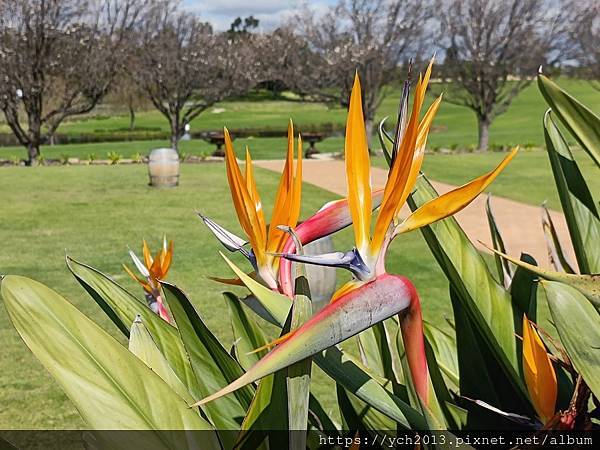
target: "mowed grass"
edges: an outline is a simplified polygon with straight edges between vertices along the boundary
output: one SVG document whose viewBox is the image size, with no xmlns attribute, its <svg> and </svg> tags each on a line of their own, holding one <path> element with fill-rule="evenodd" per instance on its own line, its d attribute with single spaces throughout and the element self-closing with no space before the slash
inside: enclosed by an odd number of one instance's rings
<svg viewBox="0 0 600 450">
<path fill-rule="evenodd" d="M 486 191 L 494 195 L 506 197 L 529 204 L 540 205 L 546 200 L 549 207 L 556 210 L 561 210 L 560 203 L 547 153 L 545 150 L 528 150 L 522 149 Z M 427 154 L 424 160 L 423 171 L 430 179 L 456 185 L 461 185 L 491 170 L 507 155 L 502 152 L 487 152 L 485 153 L 438 154 Z M 596 199 L 600 198 L 600 180 L 598 176 L 598 169 L 588 155 L 579 149 L 573 149 L 578 164 L 592 194 Z M 384 168 L 388 167 L 383 157 L 372 159 L 375 166 Z"/>
<path fill-rule="evenodd" d="M 290 100 L 257 100 L 250 95 L 249 99 L 223 102 L 206 111 L 191 123 L 192 130 L 221 130 L 224 125 L 232 129 L 277 129 L 284 132 L 291 117 L 299 129 L 322 124 L 333 124 L 343 128 L 346 118 L 346 109 L 336 106 Z M 500 116 L 493 122 L 490 132 L 490 145 L 503 145 L 543 146 L 541 119 L 547 106 L 534 81 L 515 99 L 506 113 Z M 431 147 L 464 148 L 477 144 L 477 128 L 475 116 L 471 110 L 443 101 L 428 140 Z M 48 157 L 57 158 L 62 154 L 84 158 L 91 153 L 96 153 L 97 157 L 104 158 L 108 151 L 116 151 L 127 157 L 137 152 L 145 154 L 149 149 L 167 145 L 166 141 L 147 141 L 123 144 L 113 143 L 44 147 L 43 151 Z M 73 135 L 127 130 L 129 124 L 127 115 L 114 112 L 104 105 L 92 115 L 66 122 L 60 127 L 59 132 Z M 595 112 L 600 111 L 600 91 L 595 90 L 585 81 L 561 78 L 557 81 L 565 89 Z M 256 154 L 255 159 L 267 159 L 278 158 L 282 140 L 257 139 L 239 140 L 239 150 L 248 143 Z M 376 116 L 377 122 L 386 116 L 390 117 L 390 129 L 396 116 L 400 91 L 396 88 L 389 88 Z M 165 118 L 155 110 L 138 113 L 137 126 L 141 129 L 150 129 L 168 131 L 168 124 Z M 211 151 L 215 148 L 201 140 L 181 143 L 181 150 L 192 155 Z M 8 158 L 15 154 L 24 157 L 26 152 L 20 147 L 0 147 L 0 158 Z M 320 146 L 325 151 L 339 151 L 343 144 L 339 138 L 325 140 Z M 9 132 L 8 126 L 0 123 L 0 132 Z M 427 105 L 435 98 L 429 93 L 427 99 Z"/>
<path fill-rule="evenodd" d="M 0 191 L 2 195 L 2 212 L 0 225 L 3 247 L 0 257 L 0 273 L 29 276 L 46 284 L 61 293 L 87 315 L 124 343 L 122 336 L 66 269 L 64 259 L 66 253 L 109 274 L 129 289 L 141 295 L 141 290 L 124 273 L 120 264 L 128 262 L 127 247 L 139 249 L 143 237 L 155 248 L 164 234 L 175 242 L 174 264 L 168 278 L 186 291 L 211 329 L 221 338 L 226 348 L 231 347 L 232 339 L 227 309 L 221 294 L 223 287 L 207 279 L 209 275 L 231 276 L 218 252 L 223 250 L 195 215 L 195 211 L 201 211 L 233 231 L 241 233 L 233 210 L 222 163 L 182 166 L 181 186 L 175 189 L 158 190 L 148 187 L 146 167 L 138 165 L 18 168 L 14 167 L 0 168 Z M 0 429 L 70 429 L 84 426 L 74 407 L 25 346 L 10 323 L 4 307 L 0 305 L 0 368 Z M 446 282 L 419 233 L 411 233 L 394 242 L 389 257 L 389 271 L 406 275 L 414 281 L 422 299 L 425 318 L 445 327 L 444 315 L 451 316 Z M 310 185 L 305 185 L 303 196 L 303 217 L 308 215 L 336 196 Z M 269 215 L 278 180 L 277 174 L 257 169 L 256 174 L 266 210 Z M 316 369 L 312 387 L 327 405 L 334 405 L 335 386 Z M 352 244 L 351 231 L 347 230 L 335 236 L 336 248 L 349 249 Z M 241 267 L 248 267 L 242 259 L 235 258 Z"/>
</svg>

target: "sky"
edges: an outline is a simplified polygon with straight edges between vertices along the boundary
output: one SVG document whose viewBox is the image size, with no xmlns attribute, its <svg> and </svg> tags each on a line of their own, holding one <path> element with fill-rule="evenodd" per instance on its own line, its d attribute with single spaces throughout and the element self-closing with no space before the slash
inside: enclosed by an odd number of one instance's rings
<svg viewBox="0 0 600 450">
<path fill-rule="evenodd" d="M 290 16 L 294 10 L 304 3 L 302 0 L 184 0 L 183 5 L 185 9 L 198 15 L 204 20 L 211 22 L 217 30 L 223 30 L 227 29 L 233 20 L 239 16 L 243 18 L 252 15 L 260 21 L 260 28 L 263 30 L 269 30 L 273 28 L 283 19 Z M 324 9 L 329 5 L 334 4 L 336 0 L 310 0 L 305 2 L 311 7 L 317 9 Z"/>
</svg>

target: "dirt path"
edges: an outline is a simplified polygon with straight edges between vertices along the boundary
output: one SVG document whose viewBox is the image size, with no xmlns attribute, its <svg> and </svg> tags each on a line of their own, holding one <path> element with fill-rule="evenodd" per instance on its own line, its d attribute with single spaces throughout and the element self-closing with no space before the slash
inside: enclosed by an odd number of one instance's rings
<svg viewBox="0 0 600 450">
<path fill-rule="evenodd" d="M 492 204 L 494 213 L 509 253 L 517 256 L 523 251 L 533 255 L 540 265 L 548 266 L 549 262 L 541 222 L 540 208 L 501 197 L 493 197 Z M 327 160 L 304 160 L 303 176 L 305 181 L 312 184 L 342 196 L 346 196 L 345 167 L 343 161 Z M 483 248 L 478 241 L 491 245 L 491 240 L 485 212 L 485 195 L 481 195 L 475 201 L 462 211 L 457 214 L 456 218 L 469 237 L 478 247 Z M 563 213 L 551 212 L 561 242 L 565 244 L 569 242 L 569 236 Z M 387 178 L 387 171 L 379 168 L 372 168 L 371 174 L 373 187 L 383 187 Z M 283 161 L 279 160 L 255 161 L 256 165 L 263 168 L 280 172 L 283 166 Z M 456 186 L 438 182 L 432 182 L 437 191 L 441 194 L 450 190 Z M 573 253 L 569 248 L 570 260 L 575 261 Z"/>
</svg>

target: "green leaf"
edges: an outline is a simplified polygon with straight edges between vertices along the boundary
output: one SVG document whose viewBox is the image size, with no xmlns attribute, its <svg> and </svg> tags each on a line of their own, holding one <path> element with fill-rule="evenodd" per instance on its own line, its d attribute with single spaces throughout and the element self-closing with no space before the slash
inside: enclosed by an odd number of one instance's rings
<svg viewBox="0 0 600 450">
<path fill-rule="evenodd" d="M 210 424 L 204 420 L 156 374 L 134 355 L 57 293 L 40 283 L 23 277 L 7 276 L 2 280 L 1 291 L 9 317 L 28 347 L 56 380 L 75 405 L 88 426 L 97 430 L 212 430 Z M 137 443 L 146 448 L 178 449 L 199 448 L 221 449 L 215 433 L 202 434 L 203 444 L 188 442 L 193 436 L 180 433 L 145 433 L 139 435 L 148 441 Z M 117 442 L 107 443 L 105 448 L 125 448 Z"/>
<path fill-rule="evenodd" d="M 290 443 L 287 434 L 279 433 L 268 433 L 269 430 L 286 430 L 290 429 L 288 418 L 288 402 L 287 369 L 282 369 L 260 380 L 253 399 L 241 427 L 241 431 L 238 437 L 235 448 L 254 450 L 259 445 L 263 448 L 288 448 Z M 291 314 L 286 321 L 280 335 L 285 335 L 290 329 Z"/>
<path fill-rule="evenodd" d="M 576 370 L 581 375 L 596 397 L 600 397 L 600 317 L 598 313 L 582 294 L 575 289 L 560 282 L 542 281 L 541 284 L 546 296 L 554 324 L 558 332 L 560 339 Z"/>
<path fill-rule="evenodd" d="M 268 343 L 263 333 L 252 317 L 248 316 L 241 301 L 232 293 L 227 292 L 223 294 L 229 309 L 233 335 L 236 343 L 235 348 L 236 355 L 239 362 L 243 369 L 247 370 L 266 354 L 266 350 L 255 352 L 253 351 L 264 346 Z"/>
<path fill-rule="evenodd" d="M 354 412 L 352 421 L 356 422 L 360 422 L 362 428 L 378 434 L 383 434 L 390 437 L 396 437 L 396 422 L 357 397 L 352 393 L 345 390 L 347 402 Z M 346 417 L 349 415 L 347 412 Z"/>
<path fill-rule="evenodd" d="M 431 368 L 428 366 L 428 403 L 426 404 L 417 394 L 406 355 L 405 344 L 403 340 L 403 336 L 399 328 L 396 338 L 397 347 L 401 355 L 401 362 L 403 367 L 404 379 L 407 387 L 411 405 L 416 409 L 420 409 L 427 424 L 427 430 L 446 430 L 447 426 L 444 415 L 437 397 L 431 374 Z M 434 371 L 437 368 L 433 367 Z"/>
<path fill-rule="evenodd" d="M 435 356 L 436 363 L 445 380 L 450 386 L 451 389 L 457 391 L 459 384 L 459 372 L 456 343 L 455 338 L 446 332 L 435 326 L 425 321 L 424 324 L 424 333 L 426 340 Z"/>
<path fill-rule="evenodd" d="M 600 272 L 600 225 L 600 221 L 596 205 L 592 196 L 566 142 L 560 131 L 552 119 L 550 112 L 547 112 L 544 118 L 544 132 L 547 149 L 559 196 L 575 252 L 580 271 L 584 274 L 591 274 Z"/>
<path fill-rule="evenodd" d="M 562 271 L 568 273 L 575 273 L 573 265 L 570 261 L 558 237 L 558 235 L 551 216 L 544 202 L 542 205 L 542 225 L 547 246 L 550 261 L 556 271 Z"/>
<path fill-rule="evenodd" d="M 510 292 L 513 303 L 515 307 L 515 328 L 518 334 L 522 337 L 522 322 L 524 313 L 532 321 L 536 322 L 537 316 L 537 277 L 529 271 L 518 265 L 514 274 L 510 288 Z M 535 266 L 537 263 L 535 259 L 526 253 L 522 253 L 520 259 L 522 261 Z M 519 340 L 518 346 L 520 353 L 522 346 Z"/>
<path fill-rule="evenodd" d="M 192 367 L 200 385 L 201 396 L 209 395 L 241 376 L 244 372 L 240 365 L 230 355 L 204 323 L 187 297 L 178 287 L 162 281 L 162 286 L 168 303 L 191 362 Z M 239 390 L 235 395 L 226 397 L 212 403 L 203 406 L 203 410 L 218 430 L 225 430 L 238 429 L 254 394 L 252 387 L 248 386 Z M 222 437 L 232 438 L 232 433 L 221 433 Z"/>
<path fill-rule="evenodd" d="M 188 355 L 177 329 L 162 319 L 134 296 L 115 282 L 111 278 L 88 265 L 79 262 L 67 256 L 67 265 L 70 270 L 77 280 L 115 323 L 124 334 L 129 338 L 129 324 L 133 323 L 136 317 L 140 315 L 146 327 L 155 341 L 157 346 L 177 375 L 186 386 L 191 394 L 195 397 L 199 397 L 201 393 L 198 382 L 190 364 Z"/>
<path fill-rule="evenodd" d="M 420 229 L 430 249 L 449 281 L 452 288 L 456 293 L 457 302 L 453 303 L 454 310 L 461 309 L 460 314 L 466 314 L 465 319 L 471 328 L 477 332 L 478 346 L 485 351 L 486 358 L 491 358 L 498 372 L 497 377 L 508 381 L 509 391 L 502 398 L 511 404 L 506 409 L 518 409 L 528 404 L 526 389 L 519 375 L 519 356 L 517 352 L 513 314 L 513 307 L 509 293 L 496 282 L 481 255 L 469 240 L 454 218 L 450 217 Z M 427 201 L 436 197 L 437 193 L 424 175 L 417 180 L 417 189 L 409 199 L 409 205 L 413 211 Z M 465 370 L 475 370 L 473 366 L 466 365 Z M 463 371 L 459 374 L 463 385 Z"/>
<path fill-rule="evenodd" d="M 589 109 L 563 90 L 555 83 L 545 76 L 540 74 L 538 77 L 538 86 L 542 94 L 550 107 L 557 115 L 561 121 L 586 152 L 600 168 L 600 118 Z"/>
<path fill-rule="evenodd" d="M 495 219 L 491 206 L 491 194 L 488 194 L 485 205 L 485 208 L 491 235 L 493 247 L 502 252 L 506 253 L 505 245 L 501 234 Z M 512 269 L 510 263 L 497 255 L 495 255 L 496 268 L 497 268 L 499 279 L 505 288 L 510 286 L 512 278 Z"/>
<path fill-rule="evenodd" d="M 514 392 L 514 387 L 510 379 L 506 378 L 499 366 L 498 360 L 491 355 L 489 348 L 485 343 L 478 328 L 473 323 L 465 310 L 461 306 L 460 300 L 451 286 L 450 295 L 454 313 L 459 376 L 460 395 L 474 399 L 481 400 L 498 408 L 518 412 L 534 413 L 529 401 L 513 398 Z M 495 423 L 497 419 L 494 414 L 482 413 L 469 409 L 468 422 L 469 429 L 496 429 Z"/>
<path fill-rule="evenodd" d="M 311 374 L 312 358 L 307 358 L 287 367 L 288 419 L 289 429 L 294 430 L 308 430 L 308 418 Z M 310 291 L 303 265 L 297 265 L 296 269 L 298 273 L 295 284 L 295 295 L 291 313 L 291 331 L 299 328 L 312 317 L 312 306 L 310 298 Z M 306 433 L 291 433 L 289 449 L 306 450 Z"/>
<path fill-rule="evenodd" d="M 261 284 L 246 274 L 241 270 L 223 254 L 219 253 L 237 276 L 241 279 L 244 284 L 251 292 L 262 308 L 261 311 L 257 311 L 256 305 L 252 302 L 246 302 L 247 306 L 253 309 L 260 316 L 272 323 L 276 325 L 282 326 L 282 317 L 284 322 L 292 305 L 292 300 L 288 297 L 278 293 Z M 263 315 L 263 311 L 267 314 Z"/>
<path fill-rule="evenodd" d="M 426 429 L 426 423 L 421 413 L 396 396 L 382 385 L 383 380 L 350 356 L 341 351 L 338 347 L 334 346 L 319 354 L 314 356 L 313 359 L 321 369 L 345 389 L 355 395 L 369 405 L 380 411 L 397 422 L 399 427 L 403 429 Z"/>
<path fill-rule="evenodd" d="M 514 264 L 546 280 L 561 282 L 567 284 L 581 292 L 597 309 L 600 309 L 600 275 L 585 275 L 569 274 L 562 272 L 556 272 L 546 269 L 541 268 L 522 260 L 518 260 L 508 255 L 501 254 L 502 257 L 509 260 Z"/>
<path fill-rule="evenodd" d="M 253 400 L 241 426 L 241 430 L 236 443 L 235 449 L 256 449 L 260 444 L 262 448 L 288 448 L 287 434 L 281 433 L 267 433 L 276 430 L 280 431 L 289 429 L 287 418 L 287 403 L 286 370 L 281 370 L 260 380 Z"/>
<path fill-rule="evenodd" d="M 129 343 L 129 350 L 151 369 L 181 397 L 189 404 L 193 404 L 194 400 L 185 386 L 175 373 L 164 356 L 157 347 L 152 337 L 143 323 L 141 317 L 137 317 L 131 328 Z"/>
<path fill-rule="evenodd" d="M 396 375 L 393 368 L 391 350 L 392 346 L 386 329 L 383 323 L 379 323 L 357 335 L 357 339 L 362 360 L 364 365 L 370 368 L 373 372 L 382 377 L 392 381 L 396 381 Z"/>
</svg>

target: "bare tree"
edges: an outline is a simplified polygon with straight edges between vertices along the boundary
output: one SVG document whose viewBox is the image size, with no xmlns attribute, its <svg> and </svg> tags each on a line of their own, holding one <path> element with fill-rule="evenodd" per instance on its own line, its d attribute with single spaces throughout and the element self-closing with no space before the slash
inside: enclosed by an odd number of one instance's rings
<svg viewBox="0 0 600 450">
<path fill-rule="evenodd" d="M 140 110 L 146 110 L 152 107 L 150 100 L 146 93 L 131 75 L 128 68 L 123 70 L 118 74 L 113 82 L 110 90 L 104 102 L 120 107 L 125 106 L 129 115 L 129 131 L 133 131 L 136 126 L 136 112 Z"/>
<path fill-rule="evenodd" d="M 177 150 L 178 142 L 185 132 L 185 126 L 202 113 L 220 100 L 235 95 L 242 95 L 252 88 L 256 81 L 256 74 L 251 37 L 249 33 L 232 38 L 226 33 L 215 33 L 209 24 L 200 21 L 197 17 L 185 14 L 177 10 L 177 5 L 169 1 L 160 3 L 150 11 L 138 35 L 136 70 L 132 72 L 133 77 L 147 93 L 153 105 L 169 122 L 171 133 L 171 146 Z"/>
<path fill-rule="evenodd" d="M 574 55 L 580 67 L 580 73 L 587 78 L 595 89 L 600 90 L 600 3 L 596 0 L 571 0 L 568 7 L 572 14 L 570 32 L 571 38 L 571 42 L 575 50 Z"/>
<path fill-rule="evenodd" d="M 563 34 L 560 5 L 545 0 L 464 0 L 458 1 L 440 2 L 437 9 L 445 42 L 445 57 L 442 73 L 451 82 L 443 86 L 445 91 L 445 101 L 468 107 L 475 113 L 478 123 L 478 149 L 486 150 L 489 142 L 489 127 L 495 118 L 506 111 L 512 101 L 532 80 L 539 66 L 557 57 L 558 42 Z"/>
<path fill-rule="evenodd" d="M 290 90 L 304 98 L 312 97 L 317 101 L 327 101 L 338 100 L 337 95 L 332 97 L 325 91 L 324 87 L 335 86 L 335 77 L 331 74 L 324 77 L 320 72 L 319 65 L 323 64 L 319 55 L 312 51 L 307 40 L 295 33 L 291 27 L 283 26 L 269 33 L 256 36 L 255 44 L 260 50 L 260 56 L 258 60 L 260 65 L 259 78 L 260 84 L 275 93 L 279 93 L 285 90 Z"/>
<path fill-rule="evenodd" d="M 367 130 L 372 131 L 376 111 L 385 96 L 386 88 L 395 78 L 398 72 L 398 65 L 409 56 L 419 54 L 426 43 L 426 37 L 431 31 L 433 25 L 430 20 L 432 13 L 432 2 L 425 0 L 340 0 L 336 6 L 331 7 L 323 14 L 317 14 L 306 7 L 297 18 L 293 27 L 307 42 L 310 49 L 315 55 L 311 62 L 308 80 L 303 87 L 319 94 L 316 98 L 335 100 L 346 107 L 348 101 L 354 74 L 358 70 L 363 86 L 363 105 Z"/>
<path fill-rule="evenodd" d="M 115 74 L 121 57 L 121 46 L 125 35 L 136 19 L 142 3 L 135 0 L 3 0 L 0 4 L 0 106 L 11 129 L 20 143 L 27 148 L 29 163 L 33 163 L 40 154 L 40 145 L 48 140 L 66 117 L 86 113 L 93 109 L 106 93 Z"/>
</svg>

